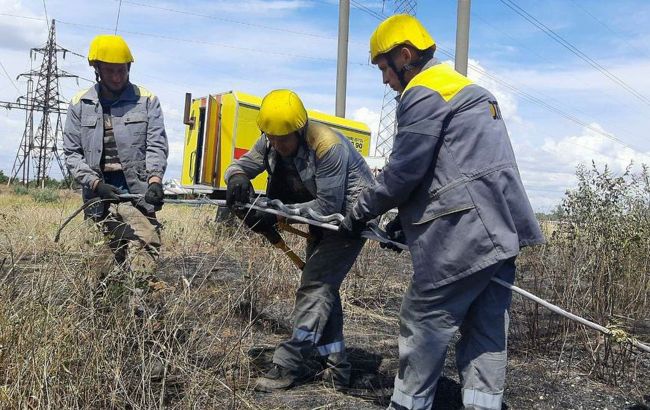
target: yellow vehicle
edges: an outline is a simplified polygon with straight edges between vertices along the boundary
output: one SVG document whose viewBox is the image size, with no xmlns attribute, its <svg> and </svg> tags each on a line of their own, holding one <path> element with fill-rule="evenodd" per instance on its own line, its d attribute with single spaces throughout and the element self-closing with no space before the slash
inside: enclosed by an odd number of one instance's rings
<svg viewBox="0 0 650 410">
<path fill-rule="evenodd" d="M 211 192 L 213 197 L 225 197 L 226 184 L 224 177 L 225 171 L 234 159 L 238 159 L 250 149 L 259 138 L 261 131 L 257 128 L 256 120 L 261 102 L 259 97 L 236 91 L 230 91 L 199 98 L 192 99 L 190 93 L 186 94 L 184 121 L 186 127 L 181 182 L 182 187 L 203 192 L 207 189 Z M 368 157 L 370 146 L 370 130 L 366 124 L 342 118 L 316 111 L 308 110 L 309 120 L 325 124 L 346 136 L 364 157 Z M 252 181 L 256 192 L 266 192 L 267 174 L 264 172 Z"/>
</svg>

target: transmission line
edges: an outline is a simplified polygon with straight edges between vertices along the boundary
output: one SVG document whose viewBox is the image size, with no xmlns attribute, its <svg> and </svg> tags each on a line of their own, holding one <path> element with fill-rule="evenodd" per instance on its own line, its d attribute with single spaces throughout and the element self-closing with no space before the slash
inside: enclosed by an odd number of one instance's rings
<svg viewBox="0 0 650 410">
<path fill-rule="evenodd" d="M 42 21 L 48 21 L 40 17 L 36 17 L 17 15 L 5 13 L 0 13 L 0 16 L 2 16 L 18 18 L 33 20 Z"/>
<path fill-rule="evenodd" d="M 42 0 L 43 4 L 44 11 L 45 17 L 46 26 L 47 26 L 49 32 L 50 27 L 49 24 L 49 19 L 47 11 L 46 1 L 44 0 Z"/>
<path fill-rule="evenodd" d="M 506 37 L 515 43 L 520 45 L 521 47 L 526 48 L 528 52 L 535 56 L 541 61 L 551 62 L 550 60 L 534 50 L 528 50 L 525 44 L 524 44 L 519 40 L 513 37 L 505 31 L 499 28 L 489 22 L 476 13 L 472 13 L 472 17 L 488 27 Z M 625 101 L 618 97 L 610 94 L 605 91 L 601 91 L 603 96 L 624 106 L 630 108 L 629 101 Z M 554 101 L 559 106 L 563 106 L 562 102 L 544 93 L 538 91 L 539 95 L 551 101 Z M 576 111 L 586 116 L 590 116 L 592 115 L 577 107 L 570 107 L 565 105 L 566 108 Z M 583 83 L 585 82 L 574 75 L 569 76 L 578 83 Z M 634 133 L 626 129 L 621 129 L 629 135 Z"/>
<path fill-rule="evenodd" d="M 624 146 L 631 149 L 636 152 L 643 152 L 635 148 L 613 135 L 597 128 L 583 121 L 578 117 L 559 108 L 549 103 L 522 90 L 515 86 L 508 83 L 496 76 L 470 63 L 469 67 L 481 74 L 491 79 L 515 93 L 523 98 L 527 101 L 540 106 L 564 118 L 603 136 Z M 438 45 L 437 50 L 453 59 L 454 57 L 454 53 Z"/>
<path fill-rule="evenodd" d="M 564 118 L 603 136 L 637 152 L 641 152 L 641 151 L 631 146 L 622 140 L 611 134 L 597 128 L 592 125 L 585 122 L 578 117 L 561 109 L 556 106 L 545 101 L 544 100 L 526 92 L 494 75 L 474 65 L 468 64 L 471 68 L 480 74 L 489 78 L 518 95 L 527 101 L 540 106 Z M 441 47 L 437 48 L 442 53 L 452 58 L 454 57 L 454 53 Z"/>
<path fill-rule="evenodd" d="M 526 20 L 535 26 L 544 33 L 558 43 L 608 78 L 612 81 L 620 86 L 645 104 L 650 106 L 650 100 L 642 94 L 637 91 L 623 80 L 611 72 L 606 68 L 583 52 L 575 46 L 537 19 L 511 0 L 499 0 L 504 4 Z"/>
<path fill-rule="evenodd" d="M 2 62 L 0 62 L 0 66 L 8 79 L 16 90 L 17 91 L 20 93 L 21 92 L 12 78 L 11 78 Z"/>
<path fill-rule="evenodd" d="M 208 45 L 226 48 L 248 51 L 258 53 L 292 57 L 317 61 L 336 62 L 336 59 L 308 56 L 298 54 L 264 50 L 230 45 L 226 44 L 193 39 L 186 39 L 175 37 L 134 31 L 120 30 L 120 32 L 130 34 L 166 40 L 176 41 L 190 43 Z M 62 24 L 86 28 L 91 28 L 105 30 L 110 30 L 105 27 L 93 25 L 69 22 L 60 20 L 56 20 Z M 369 66 L 369 63 L 352 62 L 348 65 Z"/>
<path fill-rule="evenodd" d="M 117 15 L 116 20 L 114 34 L 117 34 L 118 27 L 120 15 L 122 3 L 122 0 L 119 0 Z"/>
<path fill-rule="evenodd" d="M 124 0 L 123 3 L 137 6 L 164 11 L 191 16 L 204 18 L 247 26 L 251 27 L 262 28 L 268 30 L 282 32 L 310 37 L 327 39 L 332 40 L 337 40 L 337 37 L 333 36 L 326 36 L 321 34 L 287 29 L 265 25 L 258 24 L 220 17 L 212 15 L 176 9 L 160 6 L 142 3 L 134 1 Z"/>
<path fill-rule="evenodd" d="M 622 33 L 614 29 L 605 22 L 600 19 L 579 3 L 575 0 L 571 0 L 572 3 L 585 14 L 590 17 L 602 26 L 615 35 L 623 40 L 629 47 L 634 49 L 646 57 L 650 57 L 645 51 L 645 50 L 639 47 L 632 45 Z"/>
<path fill-rule="evenodd" d="M 351 0 L 351 3 L 361 10 L 380 20 L 383 20 L 388 17 L 375 11 L 362 4 L 357 1 L 353 0 Z"/>
</svg>

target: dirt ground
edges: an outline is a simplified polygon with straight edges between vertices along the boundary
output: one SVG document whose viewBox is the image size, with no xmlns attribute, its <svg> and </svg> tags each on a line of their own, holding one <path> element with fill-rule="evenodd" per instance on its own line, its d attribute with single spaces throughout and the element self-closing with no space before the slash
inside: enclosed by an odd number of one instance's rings
<svg viewBox="0 0 650 410">
<path fill-rule="evenodd" d="M 363 254 L 361 263 L 370 263 L 364 271 L 372 270 L 372 264 L 381 265 L 381 272 L 391 272 L 390 276 L 379 278 L 383 285 L 367 287 L 385 289 L 381 297 L 371 293 L 366 295 L 356 287 L 370 279 L 360 277 L 359 268 L 352 271 L 343 288 L 346 344 L 353 367 L 351 389 L 341 392 L 327 386 L 317 377 L 322 368 L 316 360 L 308 362 L 316 376 L 314 380 L 289 390 L 272 393 L 253 392 L 254 378 L 264 373 L 272 364 L 272 357 L 275 346 L 291 334 L 290 315 L 293 301 L 289 299 L 278 300 L 262 311 L 256 310 L 249 303 L 241 304 L 240 319 L 254 323 L 249 342 L 242 347 L 251 360 L 250 384 L 240 387 L 251 406 L 268 409 L 384 409 L 389 404 L 394 378 L 398 367 L 397 338 L 399 332 L 398 315 L 401 298 L 398 292 L 409 282 L 410 262 L 407 254 L 397 255 L 388 252 L 378 260 Z M 508 370 L 503 409 L 609 409 L 650 410 L 650 375 L 645 373 L 650 367 L 649 356 L 640 362 L 640 383 L 619 387 L 596 380 L 579 368 L 567 366 L 557 352 L 531 352 L 522 341 L 510 340 Z M 443 376 L 439 383 L 433 408 L 445 410 L 462 409 L 460 386 L 455 366 L 453 342 L 448 353 Z M 232 286 L 232 294 L 238 294 L 241 287 L 247 285 L 234 269 L 212 278 L 220 285 Z M 514 296 L 513 313 L 519 308 L 520 296 Z M 517 329 L 516 316 L 510 329 Z M 574 355 L 580 355 L 580 348 L 576 345 Z"/>
</svg>

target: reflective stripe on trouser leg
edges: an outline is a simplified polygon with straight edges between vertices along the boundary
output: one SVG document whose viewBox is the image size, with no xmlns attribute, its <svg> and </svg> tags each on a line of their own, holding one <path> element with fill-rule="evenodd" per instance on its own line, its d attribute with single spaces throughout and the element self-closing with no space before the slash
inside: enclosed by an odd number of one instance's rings
<svg viewBox="0 0 650 410">
<path fill-rule="evenodd" d="M 502 408 L 502 400 L 503 394 L 494 394 L 482 392 L 478 390 L 468 389 L 463 389 L 462 398 L 463 404 L 465 409 L 481 409 L 490 410 L 494 409 L 497 410 Z"/>
<path fill-rule="evenodd" d="M 273 362 L 286 368 L 296 369 L 312 354 L 317 345 L 325 346 L 342 340 L 342 312 L 340 304 L 339 290 L 340 286 L 363 246 L 366 240 L 349 240 L 333 233 L 326 232 L 320 240 L 308 252 L 309 256 L 302 273 L 300 286 L 296 294 L 295 307 L 292 316 L 294 329 L 292 339 L 281 343 L 274 353 Z"/>
<path fill-rule="evenodd" d="M 392 399 L 394 403 L 408 409 L 428 409 L 432 405 L 437 383 L 443 368 L 448 344 L 461 323 L 472 303 L 490 282 L 496 267 L 492 266 L 467 277 L 438 288 L 431 287 L 428 272 L 416 272 L 404 297 L 400 314 L 400 326 L 399 349 L 400 363 Z"/>
<path fill-rule="evenodd" d="M 343 339 L 343 315 L 340 297 L 338 290 L 335 293 L 334 298 L 328 320 L 324 327 L 322 337 L 317 344 L 317 351 L 320 356 L 326 356 L 330 354 L 343 352 L 345 347 Z"/>
<path fill-rule="evenodd" d="M 416 283 L 412 282 L 403 299 L 400 314 L 400 335 L 398 339 L 399 353 L 399 369 L 395 379 L 394 388 L 391 401 L 409 410 L 424 409 L 430 409 L 433 401 L 438 378 L 442 370 L 448 345 L 457 328 L 441 325 L 455 320 L 440 310 L 431 313 L 435 318 L 430 315 L 425 321 L 425 307 L 421 305 Z"/>
<path fill-rule="evenodd" d="M 329 344 L 317 346 L 317 351 L 320 356 L 327 356 L 331 354 L 343 352 L 345 349 L 345 344 L 343 340 L 335 342 Z"/>
<path fill-rule="evenodd" d="M 463 402 L 466 407 L 478 409 L 500 409 L 502 400 L 505 379 L 507 360 L 507 337 L 509 322 L 509 316 L 508 312 L 511 302 L 512 292 L 508 289 L 495 283 L 491 282 L 472 304 L 460 329 L 461 336 L 456 345 L 456 358 L 463 391 Z M 508 283 L 513 283 L 515 275 L 515 258 L 503 262 L 494 276 Z"/>
</svg>

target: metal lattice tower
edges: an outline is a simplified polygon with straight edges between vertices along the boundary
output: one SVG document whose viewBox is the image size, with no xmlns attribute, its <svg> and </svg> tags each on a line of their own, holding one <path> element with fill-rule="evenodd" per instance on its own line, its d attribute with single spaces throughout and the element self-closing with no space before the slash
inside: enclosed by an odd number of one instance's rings
<svg viewBox="0 0 650 410">
<path fill-rule="evenodd" d="M 377 143 L 375 147 L 374 155 L 388 158 L 392 150 L 394 136 L 396 132 L 397 123 L 395 117 L 397 107 L 397 103 L 396 99 L 397 95 L 387 84 L 385 88 L 381 112 L 377 139 Z M 391 1 L 384 1 L 384 7 L 388 3 L 393 3 L 393 14 L 405 14 L 416 15 L 417 0 L 393 0 Z"/>
<path fill-rule="evenodd" d="M 58 78 L 76 78 L 78 77 L 58 69 L 57 62 L 57 53 L 62 53 L 64 59 L 69 50 L 57 46 L 55 36 L 55 21 L 52 20 L 46 45 L 41 48 L 32 48 L 30 54 L 32 59 L 38 54 L 43 54 L 43 59 L 39 70 L 31 70 L 18 76 L 27 78 L 27 95 L 19 97 L 14 103 L 0 101 L 0 106 L 9 109 L 18 108 L 26 111 L 25 126 L 21 142 L 16 155 L 10 176 L 9 183 L 19 178 L 23 184 L 28 184 L 32 180 L 38 185 L 43 187 L 49 173 L 53 159 L 57 162 L 65 181 L 68 177 L 68 173 L 62 162 L 58 149 L 62 142 L 63 130 L 61 115 L 65 110 L 67 103 L 60 99 Z M 35 129 L 35 113 L 41 113 L 39 126 Z"/>
</svg>

